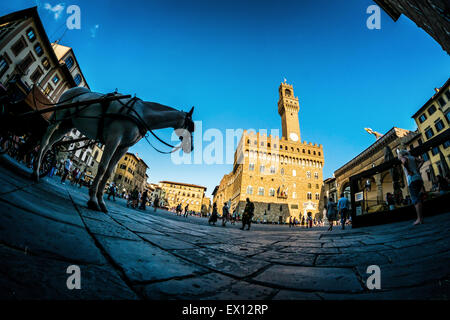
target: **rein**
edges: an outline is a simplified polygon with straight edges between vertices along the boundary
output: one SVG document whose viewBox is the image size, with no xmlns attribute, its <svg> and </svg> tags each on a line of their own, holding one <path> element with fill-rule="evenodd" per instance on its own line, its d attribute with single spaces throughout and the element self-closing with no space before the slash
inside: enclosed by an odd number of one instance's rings
<svg viewBox="0 0 450 320">
<path fill-rule="evenodd" d="M 154 136 L 157 140 L 166 145 L 174 149 L 172 150 L 167 152 L 163 151 L 160 150 L 153 145 L 148 138 L 148 133 L 145 133 L 143 136 L 149 145 L 156 151 L 163 154 L 169 154 L 177 151 L 181 148 L 182 144 L 178 145 L 179 146 L 174 146 L 164 141 L 160 138 L 149 128 L 148 127 L 141 117 L 136 111 L 133 107 L 136 101 L 141 99 L 135 97 L 130 100 L 130 101 L 125 104 L 124 104 L 119 100 L 118 100 L 123 106 L 128 108 L 128 114 L 131 110 L 134 113 L 137 119 L 138 125 L 142 126 L 143 127 Z M 129 106 L 129 102 L 132 100 L 134 101 Z"/>
</svg>

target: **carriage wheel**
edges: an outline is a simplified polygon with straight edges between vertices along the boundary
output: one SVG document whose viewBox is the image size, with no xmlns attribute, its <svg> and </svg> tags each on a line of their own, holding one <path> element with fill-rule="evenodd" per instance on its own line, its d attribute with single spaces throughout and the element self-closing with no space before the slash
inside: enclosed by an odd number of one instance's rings
<svg viewBox="0 0 450 320">
<path fill-rule="evenodd" d="M 54 148 L 52 148 L 49 150 L 43 155 L 39 172 L 39 177 L 41 178 L 47 176 L 50 172 L 52 168 L 56 166 L 56 161 L 57 163 L 56 156 L 56 152 Z"/>
</svg>

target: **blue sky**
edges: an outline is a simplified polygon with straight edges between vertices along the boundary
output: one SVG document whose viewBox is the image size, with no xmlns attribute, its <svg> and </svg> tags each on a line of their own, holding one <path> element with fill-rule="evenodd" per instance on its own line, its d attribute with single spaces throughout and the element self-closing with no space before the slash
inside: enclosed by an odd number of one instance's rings
<svg viewBox="0 0 450 320">
<path fill-rule="evenodd" d="M 203 132 L 209 128 L 227 129 L 232 128 L 281 129 L 281 121 L 277 111 L 278 87 L 284 77 L 294 86 L 295 94 L 300 99 L 300 125 L 302 140 L 323 144 L 325 158 L 324 177 L 329 177 L 338 168 L 374 142 L 375 137 L 364 132 L 364 126 L 384 133 L 394 126 L 412 130 L 416 128 L 411 116 L 448 78 L 450 69 L 450 58 L 431 37 L 403 15 L 395 24 L 383 11 L 381 17 L 381 30 L 370 30 L 366 27 L 367 7 L 375 3 L 367 0 L 254 1 L 237 0 L 227 1 L 47 1 L 17 0 L 2 3 L 0 15 L 36 5 L 51 41 L 60 38 L 64 32 L 67 15 L 64 9 L 57 19 L 53 12 L 45 9 L 45 4 L 67 6 L 75 4 L 81 8 L 81 30 L 67 30 L 60 44 L 72 46 L 92 91 L 110 92 L 118 88 L 120 92 L 134 94 L 145 100 L 154 101 L 185 110 L 195 105 L 194 120 L 202 120 Z M 149 165 L 150 181 L 170 180 L 205 185 L 209 195 L 225 173 L 230 172 L 232 165 L 173 165 L 169 156 L 159 154 L 142 141 L 129 150 L 139 154 Z M 160 136 L 169 140 L 171 130 L 159 130 Z"/>
</svg>

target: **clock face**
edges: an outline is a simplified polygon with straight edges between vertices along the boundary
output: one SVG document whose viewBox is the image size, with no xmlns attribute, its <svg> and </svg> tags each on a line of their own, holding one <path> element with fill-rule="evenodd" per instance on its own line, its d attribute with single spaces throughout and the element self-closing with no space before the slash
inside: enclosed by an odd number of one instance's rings
<svg viewBox="0 0 450 320">
<path fill-rule="evenodd" d="M 290 133 L 290 136 L 289 136 L 291 140 L 295 141 L 296 142 L 298 141 L 298 137 L 296 133 Z"/>
</svg>

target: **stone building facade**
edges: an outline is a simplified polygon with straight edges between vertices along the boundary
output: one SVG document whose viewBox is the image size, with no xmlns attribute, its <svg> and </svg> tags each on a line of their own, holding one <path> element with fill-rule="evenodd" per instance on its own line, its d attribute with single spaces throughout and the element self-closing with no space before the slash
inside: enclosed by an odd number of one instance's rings
<svg viewBox="0 0 450 320">
<path fill-rule="evenodd" d="M 242 215 L 247 197 L 255 204 L 255 220 L 270 222 L 286 222 L 290 216 L 299 219 L 309 214 L 313 215 L 317 214 L 321 187 L 323 179 L 322 171 L 324 163 L 323 146 L 301 141 L 298 115 L 299 109 L 299 100 L 294 94 L 293 86 L 285 82 L 280 84 L 279 89 L 278 112 L 281 118 L 282 126 L 282 138 L 258 132 L 256 133 L 245 130 L 235 152 L 233 169 L 231 173 L 225 175 L 213 195 L 213 201 L 217 206 L 220 214 L 224 202 L 228 202 L 232 211 L 237 210 L 238 214 Z"/>
<path fill-rule="evenodd" d="M 170 208 L 168 209 L 174 208 L 181 203 L 183 210 L 187 204 L 190 210 L 197 212 L 201 212 L 205 197 L 205 192 L 207 188 L 202 186 L 177 182 L 169 181 L 161 181 L 158 186 L 163 190 L 165 204 Z"/>
<path fill-rule="evenodd" d="M 442 87 L 435 89 L 435 93 L 412 117 L 416 122 L 420 136 L 417 140 L 419 144 L 437 136 L 449 129 L 450 125 L 450 79 L 448 79 Z M 444 175 L 445 167 L 444 160 L 447 164 L 447 169 L 450 165 L 450 141 L 447 141 L 441 145 L 435 147 L 431 150 L 423 155 L 424 160 L 428 160 L 430 162 L 428 166 L 428 175 L 430 175 L 432 169 L 435 175 Z"/>
<path fill-rule="evenodd" d="M 0 85 L 17 98 L 15 102 L 28 95 L 34 96 L 27 102 L 30 109 L 41 109 L 49 107 L 38 102 L 55 103 L 66 89 L 76 86 L 75 82 L 66 65 L 59 60 L 48 38 L 35 6 L 0 17 Z M 51 113 L 45 113 L 42 118 L 49 119 Z M 15 105 L 20 108 L 20 104 Z"/>
<path fill-rule="evenodd" d="M 413 0 L 374 0 L 395 22 L 403 14 L 416 23 L 418 27 L 422 28 L 424 30 L 437 41 L 448 54 L 450 54 L 450 4 L 448 0 L 429 0 L 425 1 Z"/>
<path fill-rule="evenodd" d="M 136 186 L 141 193 L 145 188 L 147 184 L 146 171 L 148 167 L 146 163 L 140 158 L 135 154 L 128 152 L 119 160 L 116 166 L 112 179 L 117 186 L 119 193 L 128 192 L 132 192 Z"/>
</svg>

